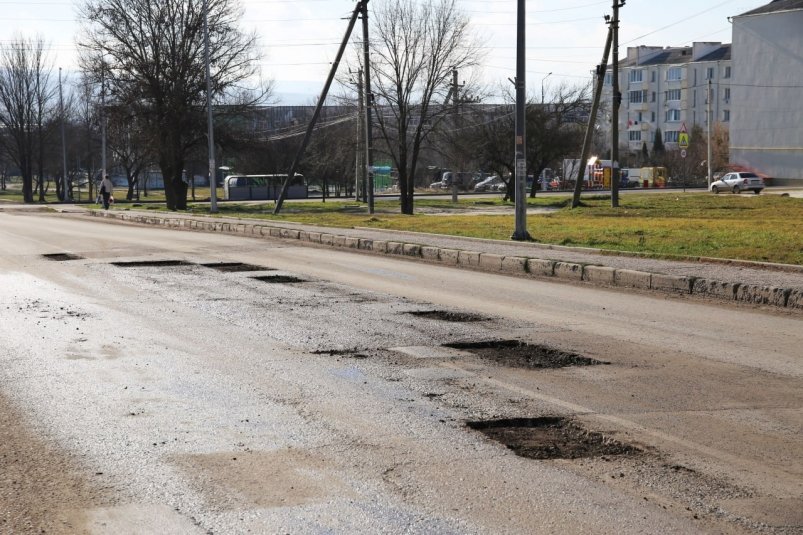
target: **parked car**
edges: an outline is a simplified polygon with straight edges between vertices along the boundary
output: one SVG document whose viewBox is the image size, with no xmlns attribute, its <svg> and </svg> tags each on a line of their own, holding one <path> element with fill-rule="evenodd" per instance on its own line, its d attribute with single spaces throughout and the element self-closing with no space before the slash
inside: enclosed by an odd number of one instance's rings
<svg viewBox="0 0 803 535">
<path fill-rule="evenodd" d="M 765 187 L 763 180 L 759 176 L 754 173 L 746 172 L 731 172 L 720 178 L 711 184 L 711 192 L 716 194 L 720 192 L 729 190 L 737 194 L 748 189 L 758 195 Z"/>
<path fill-rule="evenodd" d="M 501 178 L 497 176 L 491 176 L 481 181 L 474 186 L 474 191 L 478 192 L 493 191 L 495 186 L 503 182 Z"/>
</svg>

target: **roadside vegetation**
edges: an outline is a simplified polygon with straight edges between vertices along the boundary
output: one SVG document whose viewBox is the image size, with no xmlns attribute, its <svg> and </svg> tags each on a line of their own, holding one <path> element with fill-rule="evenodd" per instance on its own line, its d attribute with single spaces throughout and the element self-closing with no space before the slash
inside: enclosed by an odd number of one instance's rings
<svg viewBox="0 0 803 535">
<path fill-rule="evenodd" d="M 621 208 L 611 208 L 609 195 L 592 195 L 583 197 L 583 207 L 571 209 L 571 196 L 544 196 L 528 199 L 528 205 L 539 212 L 528 215 L 528 230 L 537 242 L 559 245 L 586 247 L 667 257 L 713 257 L 803 265 L 803 199 L 773 195 L 713 195 L 705 193 L 668 192 L 659 194 L 632 194 L 621 197 Z M 365 227 L 504 240 L 509 240 L 514 227 L 513 204 L 501 198 L 482 198 L 463 196 L 456 204 L 447 199 L 416 198 L 416 215 L 400 215 L 398 200 L 377 200 L 375 214 L 369 215 L 365 204 L 341 199 L 299 201 L 287 202 L 280 215 L 273 215 L 273 201 L 249 204 L 219 202 L 219 216 L 295 222 L 330 227 Z M 118 200 L 113 209 L 167 211 L 164 192 L 154 190 L 141 203 Z M 0 201 L 22 202 L 22 192 L 18 189 L 0 190 Z M 190 197 L 187 212 L 208 216 L 209 204 L 194 203 Z M 208 199 L 207 189 L 197 191 L 196 199 Z M 54 192 L 46 194 L 46 202 L 58 202 Z"/>
<path fill-rule="evenodd" d="M 611 208 L 609 195 L 583 196 L 583 207 L 571 210 L 571 196 L 547 196 L 528 199 L 530 208 L 540 208 L 547 212 L 528 215 L 528 231 L 539 242 L 560 245 L 589 247 L 654 255 L 664 257 L 713 257 L 803 265 L 803 199 L 768 195 L 714 195 L 702 193 L 669 192 L 664 194 L 624 195 L 619 209 Z M 220 203 L 220 216 L 286 221 L 333 227 L 365 227 L 505 240 L 509 240 L 514 226 L 513 205 L 500 199 L 463 198 L 455 205 L 450 200 L 416 199 L 419 214 L 411 215 L 398 214 L 398 201 L 377 201 L 375 214 L 369 215 L 364 205 L 354 202 L 290 202 L 279 216 L 272 215 L 273 203 L 245 204 Z M 208 205 L 190 204 L 189 212 L 208 215 Z M 164 209 L 163 205 L 150 205 L 147 209 Z"/>
</svg>

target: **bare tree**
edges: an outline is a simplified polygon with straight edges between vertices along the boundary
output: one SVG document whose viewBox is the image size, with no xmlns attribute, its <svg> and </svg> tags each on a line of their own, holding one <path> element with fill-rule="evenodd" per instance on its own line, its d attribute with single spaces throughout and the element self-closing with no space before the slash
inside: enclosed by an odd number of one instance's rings
<svg viewBox="0 0 803 535">
<path fill-rule="evenodd" d="M 44 143 L 46 135 L 46 122 L 53 111 L 51 107 L 54 93 L 43 42 L 40 38 L 32 39 L 17 37 L 0 50 L 0 125 L 4 131 L 4 135 L 0 136 L 0 142 L 11 160 L 19 169 L 22 176 L 24 202 L 29 203 L 34 202 L 33 189 L 34 172 L 38 170 L 39 182 L 43 180 Z M 40 200 L 44 200 L 43 184 L 39 186 Z"/>
<path fill-rule="evenodd" d="M 85 30 L 80 40 L 83 68 L 97 77 L 104 76 L 109 92 L 109 101 L 114 105 L 131 110 L 150 131 L 153 150 L 164 178 L 167 207 L 172 210 L 186 208 L 187 185 L 183 180 L 186 158 L 192 149 L 205 141 L 204 110 L 206 95 L 203 29 L 203 2 L 179 0 L 87 0 L 80 11 L 85 21 Z M 256 104 L 267 94 L 267 87 L 255 87 L 251 92 L 242 88 L 257 77 L 256 35 L 243 33 L 239 28 L 242 9 L 237 0 L 208 0 L 208 19 L 213 96 L 219 105 L 235 101 L 241 105 Z"/>
<path fill-rule="evenodd" d="M 138 182 L 142 173 L 153 160 L 151 146 L 148 140 L 147 131 L 141 121 L 126 109 L 111 108 L 109 112 L 109 119 L 108 136 L 109 148 L 117 164 L 125 171 L 128 187 L 126 199 L 130 201 L 134 198 L 134 189 Z"/>
<path fill-rule="evenodd" d="M 562 160 L 576 153 L 583 140 L 583 127 L 587 119 L 591 104 L 588 98 L 588 88 L 583 86 L 561 86 L 549 103 L 543 104 L 531 100 L 526 106 L 526 121 L 528 134 L 526 159 L 529 171 L 535 178 L 547 167 L 558 165 Z M 482 165 L 496 172 L 506 182 L 506 198 L 514 200 L 515 189 L 513 185 L 514 171 L 514 151 L 512 150 L 514 133 L 514 104 L 498 106 L 491 116 L 474 129 L 474 152 L 481 157 Z M 535 197 L 536 183 L 534 179 L 530 195 Z"/>
<path fill-rule="evenodd" d="M 374 10 L 372 37 L 373 45 L 373 92 L 377 123 L 388 153 L 398 171 L 402 214 L 412 214 L 414 207 L 413 197 L 415 178 L 420 151 L 425 140 L 452 111 L 449 107 L 442 105 L 448 93 L 452 70 L 470 69 L 481 59 L 476 39 L 471 35 L 467 17 L 457 9 L 455 0 L 427 0 L 420 2 L 409 0 L 387 0 Z"/>
</svg>

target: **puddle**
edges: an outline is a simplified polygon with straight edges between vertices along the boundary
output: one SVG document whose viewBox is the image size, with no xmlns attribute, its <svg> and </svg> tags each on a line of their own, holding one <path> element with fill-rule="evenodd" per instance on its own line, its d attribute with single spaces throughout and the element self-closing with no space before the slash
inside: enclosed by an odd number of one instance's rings
<svg viewBox="0 0 803 535">
<path fill-rule="evenodd" d="M 273 271 L 273 268 L 269 268 L 261 266 L 238 262 L 222 262 L 218 263 L 209 263 L 201 264 L 202 266 L 224 272 L 237 272 L 260 271 Z"/>
<path fill-rule="evenodd" d="M 283 284 L 284 283 L 302 283 L 308 281 L 293 276 L 281 275 L 267 275 L 265 276 L 259 276 L 251 277 L 256 280 L 267 283 Z"/>
<path fill-rule="evenodd" d="M 536 344 L 530 344 L 517 340 L 497 340 L 495 341 L 471 342 L 460 342 L 444 344 L 444 347 L 467 351 L 478 357 L 504 366 L 530 368 L 536 369 L 609 364 L 608 362 L 600 361 L 547 346 Z"/>
<path fill-rule="evenodd" d="M 487 321 L 489 318 L 484 317 L 477 314 L 466 313 L 443 310 L 429 310 L 427 311 L 412 311 L 405 313 L 407 314 L 422 318 L 450 322 L 474 322 Z"/>
<path fill-rule="evenodd" d="M 49 260 L 56 261 L 63 261 L 80 260 L 84 258 L 84 257 L 75 254 L 69 253 L 52 253 L 48 254 L 44 254 L 41 256 Z"/>
<path fill-rule="evenodd" d="M 111 262 L 112 265 L 119 267 L 161 267 L 184 266 L 192 265 L 192 263 L 181 260 L 145 260 L 141 261 L 125 261 Z"/>
<path fill-rule="evenodd" d="M 473 422 L 466 422 L 467 427 L 481 432 L 489 438 L 503 444 L 521 457 L 540 460 L 557 459 L 572 459 L 593 457 L 636 454 L 642 452 L 637 448 L 617 441 L 600 433 L 588 430 L 572 420 L 558 417 L 542 417 L 540 418 L 520 418 Z"/>
</svg>

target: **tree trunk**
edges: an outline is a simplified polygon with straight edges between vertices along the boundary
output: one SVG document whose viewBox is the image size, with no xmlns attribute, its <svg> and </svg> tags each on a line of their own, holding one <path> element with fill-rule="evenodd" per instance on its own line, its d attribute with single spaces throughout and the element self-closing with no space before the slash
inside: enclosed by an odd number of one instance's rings
<svg viewBox="0 0 803 535">
<path fill-rule="evenodd" d="M 21 171 L 23 183 L 23 198 L 25 203 L 34 203 L 33 186 L 33 177 L 30 169 L 22 169 Z"/>
</svg>

